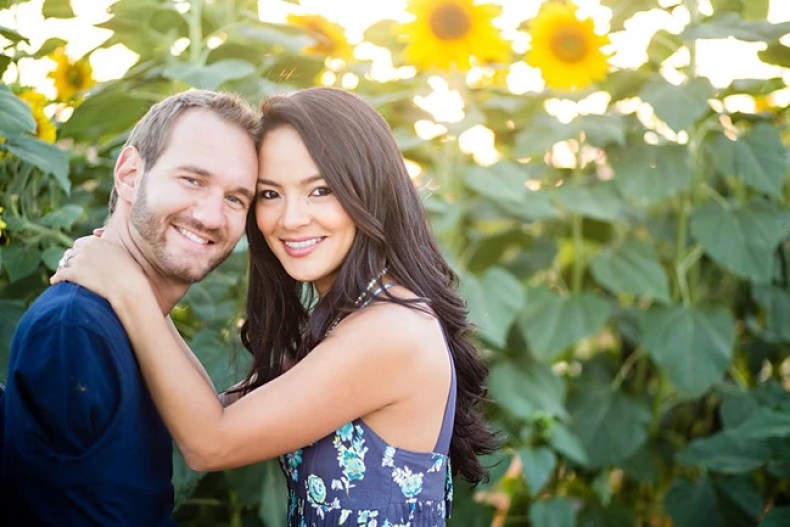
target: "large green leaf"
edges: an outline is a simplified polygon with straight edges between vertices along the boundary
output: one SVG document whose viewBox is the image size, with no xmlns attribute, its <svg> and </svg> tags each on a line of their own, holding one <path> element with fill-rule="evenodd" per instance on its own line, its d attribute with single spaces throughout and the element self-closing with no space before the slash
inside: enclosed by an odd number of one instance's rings
<svg viewBox="0 0 790 527">
<path fill-rule="evenodd" d="M 774 438 L 786 437 L 790 437 L 790 414 L 784 410 L 776 410 L 763 407 L 759 407 L 754 413 L 736 427 L 727 430 L 727 433 L 746 442 L 753 440 L 766 440 Z"/>
<path fill-rule="evenodd" d="M 462 294 L 468 303 L 471 320 L 478 328 L 482 336 L 497 346 L 504 347 L 509 329 L 518 313 L 524 305 L 523 286 L 512 274 L 500 267 L 494 267 L 487 270 L 480 279 L 470 274 L 464 275 L 462 281 Z"/>
<path fill-rule="evenodd" d="M 31 108 L 23 101 L 11 92 L 7 86 L 0 84 L 0 135 L 7 137 L 11 137 L 22 134 L 36 131 L 36 123 L 32 115 Z"/>
<path fill-rule="evenodd" d="M 636 240 L 629 240 L 612 249 L 602 251 L 595 255 L 591 261 L 591 270 L 594 277 L 600 284 L 616 294 L 647 296 L 668 303 L 670 299 L 668 279 L 665 272 L 658 259 L 652 246 L 644 242 Z"/>
<path fill-rule="evenodd" d="M 286 527 L 287 511 L 287 501 L 283 497 L 287 495 L 287 491 L 286 484 L 279 466 L 277 460 L 271 460 L 264 463 L 264 476 L 262 485 L 259 509 L 259 518 L 265 522 L 266 527 Z"/>
<path fill-rule="evenodd" d="M 786 507 L 777 507 L 767 512 L 763 517 L 758 527 L 785 527 L 790 524 L 790 507 L 784 506 Z"/>
<path fill-rule="evenodd" d="M 565 400 L 565 386 L 563 381 L 553 373 L 548 366 L 530 360 L 523 364 L 516 365 L 506 362 L 499 362 L 492 367 L 487 383 L 492 397 L 497 401 L 499 405 L 514 416 L 526 420 L 530 419 L 537 412 L 545 412 L 561 418 L 568 417 L 564 406 Z"/>
<path fill-rule="evenodd" d="M 569 123 L 561 123 L 554 118 L 547 115 L 538 114 L 530 125 L 520 132 L 516 137 L 513 155 L 517 158 L 541 155 L 556 143 L 562 141 L 570 139 L 579 139 L 583 132 L 587 141 L 596 146 L 601 147 L 612 144 L 625 144 L 626 124 L 624 118 L 619 115 L 581 115 Z"/>
<path fill-rule="evenodd" d="M 23 41 L 29 44 L 29 39 L 25 37 L 19 33 L 15 30 L 3 25 L 0 25 L 0 36 L 4 37 L 12 42 L 16 42 Z M 3 9 L 3 2 L 0 2 L 0 9 Z"/>
<path fill-rule="evenodd" d="M 536 501 L 530 508 L 530 520 L 532 525 L 543 527 L 576 527 L 576 514 L 573 502 L 567 498 L 559 497 Z"/>
<path fill-rule="evenodd" d="M 543 361 L 549 362 L 575 342 L 598 331 L 610 316 L 611 308 L 607 301 L 591 293 L 582 293 L 574 296 L 562 297 L 543 287 L 527 288 L 526 306 L 519 320 L 519 325 L 535 356 Z"/>
<path fill-rule="evenodd" d="M 572 184 L 566 184 L 555 190 L 555 194 L 558 202 L 563 209 L 569 212 L 604 221 L 614 221 L 624 216 L 624 204 L 618 193 L 615 185 L 611 182 L 596 182 L 584 186 Z"/>
<path fill-rule="evenodd" d="M 773 264 L 773 254 L 778 244 L 790 231 L 790 216 L 785 208 L 769 202 L 755 201 L 750 203 L 726 208 L 715 202 L 695 210 L 691 217 L 690 230 L 693 236 L 702 246 L 710 257 L 727 269 L 738 275 L 760 283 L 768 282 L 772 278 Z"/>
<path fill-rule="evenodd" d="M 590 459 L 586 452 L 583 444 L 579 437 L 563 424 L 555 421 L 550 430 L 549 442 L 552 448 L 567 458 L 579 464 L 586 466 L 590 465 Z"/>
<path fill-rule="evenodd" d="M 612 150 L 609 157 L 615 175 L 614 181 L 621 193 L 625 196 L 636 201 L 640 204 L 649 205 L 655 204 L 689 189 L 692 181 L 692 176 L 688 148 L 682 145 L 669 144 L 658 146 L 643 144 L 637 144 Z"/>
<path fill-rule="evenodd" d="M 769 285 L 753 285 L 753 295 L 758 304 L 766 311 L 765 322 L 765 327 L 773 336 L 786 342 L 790 342 L 790 311 L 790 291 L 787 289 Z"/>
<path fill-rule="evenodd" d="M 585 390 L 580 402 L 572 411 L 572 429 L 581 440 L 589 459 L 588 467 L 599 468 L 620 463 L 636 452 L 646 441 L 648 433 L 647 428 L 651 418 L 651 410 L 645 401 L 638 400 L 622 392 L 613 391 L 607 387 Z"/>
<path fill-rule="evenodd" d="M 158 99 L 147 97 L 137 93 L 127 91 L 119 84 L 100 89 L 85 100 L 74 112 L 70 119 L 61 127 L 59 135 L 63 137 L 72 137 L 79 141 L 96 141 L 105 136 L 113 136 L 126 132 Z"/>
<path fill-rule="evenodd" d="M 643 315 L 641 322 L 642 330 L 642 343 L 646 348 L 654 361 L 666 371 L 671 382 L 683 392 L 693 396 L 702 394 L 720 379 L 728 366 L 732 357 L 735 338 L 735 322 L 732 316 L 726 309 L 719 307 L 712 310 L 703 310 L 687 307 L 660 307 L 652 309 Z"/>
<path fill-rule="evenodd" d="M 790 47 L 782 45 L 780 42 L 771 44 L 765 49 L 758 52 L 758 58 L 763 62 L 780 66 L 786 68 L 790 67 Z"/>
<path fill-rule="evenodd" d="M 174 499 L 176 509 L 184 503 L 192 494 L 200 481 L 206 473 L 193 471 L 187 464 L 179 450 L 175 447 L 173 450 L 173 473 L 172 480 L 175 494 Z"/>
<path fill-rule="evenodd" d="M 612 10 L 611 31 L 619 31 L 624 29 L 624 23 L 630 18 L 637 13 L 647 11 L 658 6 L 656 0 L 601 0 L 601 4 L 607 6 Z"/>
<path fill-rule="evenodd" d="M 30 275 L 36 271 L 41 260 L 41 254 L 36 250 L 17 245 L 10 245 L 2 248 L 2 255 L 3 265 L 8 274 L 9 280 L 14 282 Z"/>
<path fill-rule="evenodd" d="M 223 391 L 240 380 L 243 376 L 242 371 L 248 362 L 247 355 L 231 355 L 231 346 L 222 340 L 218 332 L 211 329 L 202 329 L 190 340 L 190 347 L 203 365 L 211 378 L 218 392 Z"/>
<path fill-rule="evenodd" d="M 714 89 L 708 80 L 703 78 L 695 78 L 682 85 L 674 85 L 662 79 L 655 80 L 644 87 L 640 95 L 642 99 L 650 104 L 654 109 L 657 116 L 676 132 L 687 129 L 709 110 L 707 100 L 714 95 Z"/>
<path fill-rule="evenodd" d="M 735 434 L 724 432 L 693 441 L 677 455 L 677 460 L 684 464 L 698 466 L 707 469 L 725 473 L 736 474 L 745 473 L 756 469 L 768 461 L 771 456 L 771 451 L 766 442 L 743 438 Z"/>
<path fill-rule="evenodd" d="M 545 447 L 531 447 L 519 449 L 519 455 L 522 465 L 522 473 L 528 485 L 528 490 L 531 496 L 535 496 L 539 494 L 551 477 L 557 464 L 557 458 L 553 451 Z"/>
<path fill-rule="evenodd" d="M 54 227 L 66 230 L 70 229 L 74 223 L 78 219 L 84 214 L 84 210 L 81 206 L 73 204 L 68 204 L 51 212 L 44 216 L 41 220 L 41 224 L 50 227 Z"/>
<path fill-rule="evenodd" d="M 683 44 L 683 41 L 675 34 L 661 28 L 655 33 L 651 39 L 647 49 L 649 60 L 653 63 L 658 65 L 675 53 Z"/>
<path fill-rule="evenodd" d="M 252 75 L 256 70 L 255 65 L 240 59 L 224 59 L 205 66 L 201 65 L 180 62 L 167 67 L 163 72 L 164 76 L 175 80 L 179 80 L 193 87 L 210 90 L 215 90 L 229 81 L 243 78 Z"/>
<path fill-rule="evenodd" d="M 665 497 L 665 508 L 672 519 L 676 527 L 730 527 L 752 525 L 762 508 L 762 499 L 752 483 L 744 479 L 734 478 L 713 481 L 706 475 L 696 482 L 685 479 L 676 479 Z"/>
<path fill-rule="evenodd" d="M 17 157 L 39 168 L 44 172 L 52 175 L 63 190 L 68 193 L 72 187 L 68 177 L 69 167 L 68 153 L 53 145 L 28 136 L 10 137 L 5 144 L 6 148 Z"/>
<path fill-rule="evenodd" d="M 504 161 L 486 168 L 475 165 L 467 171 L 464 178 L 467 186 L 484 196 L 496 202 L 508 202 L 521 203 L 527 191 L 525 184 L 530 172 L 526 166 Z"/>
<path fill-rule="evenodd" d="M 71 6 L 71 0 L 45 0 L 42 9 L 42 13 L 45 18 L 72 18 L 75 16 Z"/>
<path fill-rule="evenodd" d="M 732 141 L 723 135 L 719 135 L 712 143 L 710 155 L 717 169 L 726 175 L 732 175 L 742 178 L 746 184 L 760 191 L 782 198 L 782 189 L 787 180 L 788 172 L 787 149 L 783 144 L 778 130 L 772 125 L 765 123 L 759 123 L 738 140 Z"/>
<path fill-rule="evenodd" d="M 785 22 L 774 24 L 764 20 L 744 20 L 736 13 L 728 12 L 709 18 L 701 23 L 688 26 L 680 35 L 684 40 L 703 39 L 724 39 L 732 37 L 743 41 L 756 42 L 774 41 L 790 33 L 790 22 Z"/>
</svg>

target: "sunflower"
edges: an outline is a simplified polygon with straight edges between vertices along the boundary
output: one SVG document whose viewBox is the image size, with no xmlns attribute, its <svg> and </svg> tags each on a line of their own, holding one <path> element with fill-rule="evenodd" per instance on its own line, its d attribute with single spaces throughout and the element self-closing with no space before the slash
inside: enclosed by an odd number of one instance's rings
<svg viewBox="0 0 790 527">
<path fill-rule="evenodd" d="M 353 49 L 346 39 L 345 32 L 341 26 L 318 15 L 305 15 L 289 14 L 287 20 L 288 22 L 305 30 L 315 41 L 314 45 L 306 48 L 306 52 L 326 57 L 329 56 L 337 58 L 348 59 L 353 56 Z"/>
<path fill-rule="evenodd" d="M 511 51 L 510 44 L 502 38 L 500 31 L 491 22 L 500 14 L 500 7 L 490 4 L 475 4 L 473 0 L 409 0 L 407 11 L 415 17 L 414 21 L 401 25 L 399 31 L 407 43 L 404 53 L 407 61 L 420 69 L 427 70 L 435 69 L 448 70 L 454 67 L 463 70 L 468 70 L 474 61 L 479 64 L 500 63 L 508 61 Z"/>
<path fill-rule="evenodd" d="M 85 57 L 74 62 L 71 61 L 62 48 L 57 48 L 49 57 L 56 62 L 56 66 L 54 70 L 50 72 L 48 76 L 54 79 L 59 99 L 65 101 L 72 100 L 76 95 L 93 86 L 96 83 L 92 76 L 92 69 L 90 64 Z"/>
<path fill-rule="evenodd" d="M 539 69 L 546 84 L 549 88 L 570 90 L 584 88 L 593 82 L 604 79 L 608 71 L 607 58 L 601 48 L 609 43 L 608 36 L 595 34 L 592 19 L 579 20 L 576 15 L 576 6 L 569 3 L 563 3 L 552 0 L 542 6 L 536 18 L 529 23 L 528 30 L 532 40 L 531 49 L 526 55 L 526 63 Z"/>
<path fill-rule="evenodd" d="M 37 91 L 31 90 L 27 90 L 18 94 L 19 98 L 26 102 L 31 109 L 33 118 L 36 122 L 36 127 L 35 134 L 40 140 L 51 143 L 55 142 L 56 134 L 56 127 L 43 111 L 48 101 L 46 97 Z"/>
</svg>

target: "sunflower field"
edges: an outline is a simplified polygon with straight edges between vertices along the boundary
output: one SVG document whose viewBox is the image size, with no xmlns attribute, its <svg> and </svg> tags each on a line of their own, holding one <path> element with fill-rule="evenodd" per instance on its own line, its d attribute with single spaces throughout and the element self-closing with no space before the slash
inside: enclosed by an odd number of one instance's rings
<svg viewBox="0 0 790 527">
<path fill-rule="evenodd" d="M 457 480 L 452 526 L 607 527 L 611 526 L 774 527 L 790 525 L 790 250 L 788 80 L 790 76 L 790 22 L 769 21 L 770 0 L 598 0 L 605 19 L 591 19 L 588 0 L 518 0 L 534 9 L 518 21 L 502 19 L 505 0 L 404 0 L 405 18 L 374 22 L 357 41 L 350 41 L 343 26 L 291 2 L 292 12 L 283 22 L 262 22 L 267 0 L 116 0 L 99 26 L 111 35 L 85 56 L 70 56 L 68 42 L 54 37 L 36 46 L 16 26 L 0 26 L 0 270 L 0 381 L 5 379 L 13 328 L 26 307 L 43 291 L 65 247 L 104 221 L 115 158 L 135 121 L 157 100 L 190 87 L 233 90 L 254 103 L 269 95 L 321 84 L 351 89 L 379 109 L 393 128 L 446 255 L 457 272 L 489 368 L 489 420 L 503 435 L 503 449 L 488 458 L 491 480 L 472 489 Z M 176 522 L 187 527 L 283 526 L 285 521 L 284 482 L 275 461 L 218 473 L 194 473 L 175 452 Z M 243 241 L 228 261 L 189 292 L 172 316 L 221 389 L 240 377 L 249 362 L 238 336 L 247 254 Z M 753 44 L 756 62 L 773 67 L 767 78 L 714 79 L 703 71 L 703 51 L 734 40 Z M 643 58 L 635 65 L 612 60 L 630 27 L 649 16 L 675 22 L 646 36 Z M 120 44 L 138 57 L 121 78 L 96 82 L 90 55 Z M 54 97 L 22 83 L 20 72 L 34 63 L 48 65 Z M 43 0 L 43 16 L 61 19 L 75 17 L 69 0 Z M 12 11 L 25 1 L 0 0 L 0 10 Z M 534 80 L 529 87 L 516 82 L 519 73 Z M 720 52 L 719 68 L 731 67 Z"/>
</svg>

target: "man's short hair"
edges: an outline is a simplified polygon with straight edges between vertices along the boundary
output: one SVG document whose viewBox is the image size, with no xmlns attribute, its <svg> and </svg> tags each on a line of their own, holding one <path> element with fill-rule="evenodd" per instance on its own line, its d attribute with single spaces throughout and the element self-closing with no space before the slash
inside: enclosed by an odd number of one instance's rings
<svg viewBox="0 0 790 527">
<path fill-rule="evenodd" d="M 253 141 L 257 150 L 259 145 L 261 124 L 258 112 L 239 96 L 233 93 L 194 89 L 173 95 L 152 106 L 134 127 L 124 146 L 133 146 L 139 151 L 144 167 L 149 168 L 154 165 L 169 143 L 172 128 L 177 118 L 190 109 L 208 109 L 229 123 L 237 125 L 246 131 Z M 116 207 L 118 195 L 113 186 L 108 207 L 110 216 Z"/>
</svg>

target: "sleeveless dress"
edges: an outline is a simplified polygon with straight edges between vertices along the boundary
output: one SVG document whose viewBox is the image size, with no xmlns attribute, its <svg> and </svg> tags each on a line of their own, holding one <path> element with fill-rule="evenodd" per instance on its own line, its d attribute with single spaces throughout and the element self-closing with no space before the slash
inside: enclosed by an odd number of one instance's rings
<svg viewBox="0 0 790 527">
<path fill-rule="evenodd" d="M 456 386 L 455 369 L 448 346 L 451 368 L 451 384 L 440 433 L 432 453 L 422 453 L 393 447 L 380 437 L 359 418 L 345 424 L 333 433 L 308 446 L 279 457 L 280 465 L 286 477 L 288 489 L 288 527 L 309 527 L 331 525 L 378 527 L 443 527 L 450 515 L 453 491 L 450 462 L 448 454 L 454 421 L 456 402 Z"/>
</svg>

